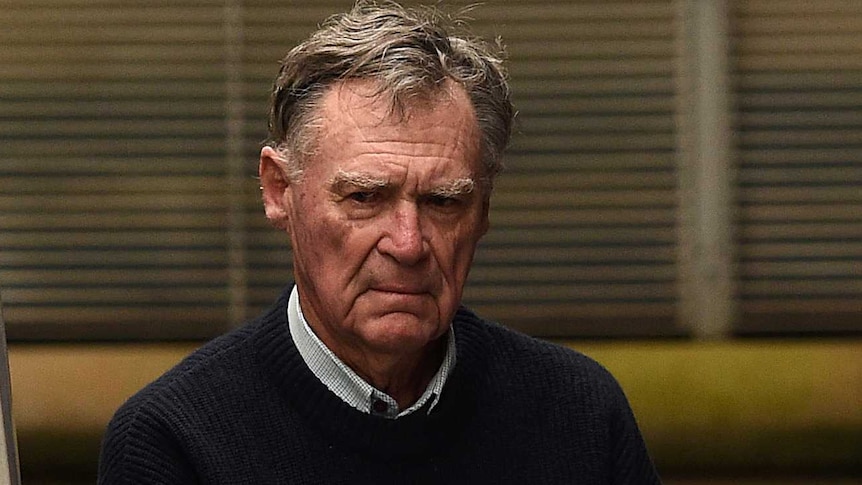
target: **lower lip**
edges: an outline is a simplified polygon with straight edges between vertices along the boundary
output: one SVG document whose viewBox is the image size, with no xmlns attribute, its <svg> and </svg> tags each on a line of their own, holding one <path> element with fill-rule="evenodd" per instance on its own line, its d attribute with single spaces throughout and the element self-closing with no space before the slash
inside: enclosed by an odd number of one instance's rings
<svg viewBox="0 0 862 485">
<path fill-rule="evenodd" d="M 407 296 L 407 297 L 414 296 L 419 296 L 427 294 L 426 292 L 415 292 L 407 291 L 389 290 L 383 289 L 373 288 L 369 291 L 390 295 Z"/>
<path fill-rule="evenodd" d="M 413 301 L 427 297 L 429 293 L 423 292 L 410 292 L 396 291 L 377 289 L 371 289 L 369 291 L 384 298 L 399 301 Z"/>
</svg>

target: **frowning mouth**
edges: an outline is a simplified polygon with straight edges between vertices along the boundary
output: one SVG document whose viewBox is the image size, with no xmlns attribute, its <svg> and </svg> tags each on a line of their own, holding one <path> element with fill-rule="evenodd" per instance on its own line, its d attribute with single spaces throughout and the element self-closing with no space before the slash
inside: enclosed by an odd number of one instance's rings
<svg viewBox="0 0 862 485">
<path fill-rule="evenodd" d="M 426 287 L 402 285 L 379 285 L 370 288 L 369 290 L 371 291 L 394 294 L 411 295 L 420 295 L 429 293 Z"/>
</svg>

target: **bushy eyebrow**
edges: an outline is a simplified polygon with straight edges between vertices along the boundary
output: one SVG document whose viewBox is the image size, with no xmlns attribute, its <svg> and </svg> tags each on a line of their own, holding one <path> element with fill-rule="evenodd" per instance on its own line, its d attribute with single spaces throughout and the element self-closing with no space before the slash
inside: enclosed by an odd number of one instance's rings
<svg viewBox="0 0 862 485">
<path fill-rule="evenodd" d="M 340 169 L 335 175 L 330 182 L 331 186 L 336 188 L 353 187 L 362 190 L 378 190 L 386 187 L 390 184 L 387 180 L 379 178 L 360 172 L 347 172 Z"/>
<path fill-rule="evenodd" d="M 460 178 L 451 181 L 443 185 L 436 187 L 430 191 L 430 195 L 438 197 L 446 197 L 448 198 L 462 196 L 473 192 L 476 184 L 471 178 Z"/>
<path fill-rule="evenodd" d="M 347 187 L 371 191 L 383 189 L 392 186 L 388 180 L 373 176 L 366 173 L 358 172 L 348 172 L 340 169 L 331 180 L 331 186 L 340 189 Z M 428 195 L 439 197 L 457 197 L 472 193 L 475 189 L 476 184 L 474 180 L 470 178 L 459 178 L 447 182 L 433 188 L 428 193 Z"/>
</svg>

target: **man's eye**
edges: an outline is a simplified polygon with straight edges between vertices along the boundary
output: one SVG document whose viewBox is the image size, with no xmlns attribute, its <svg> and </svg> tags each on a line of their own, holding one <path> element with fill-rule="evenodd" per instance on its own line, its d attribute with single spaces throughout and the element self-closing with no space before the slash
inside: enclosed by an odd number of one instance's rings
<svg viewBox="0 0 862 485">
<path fill-rule="evenodd" d="M 376 199 L 377 195 L 375 192 L 367 191 L 356 191 L 358 192 L 353 192 L 347 195 L 347 198 L 350 200 L 361 203 L 367 203 L 372 202 Z"/>
<path fill-rule="evenodd" d="M 433 195 L 428 198 L 430 204 L 436 207 L 447 208 L 456 205 L 460 200 L 454 197 L 438 195 Z"/>
</svg>

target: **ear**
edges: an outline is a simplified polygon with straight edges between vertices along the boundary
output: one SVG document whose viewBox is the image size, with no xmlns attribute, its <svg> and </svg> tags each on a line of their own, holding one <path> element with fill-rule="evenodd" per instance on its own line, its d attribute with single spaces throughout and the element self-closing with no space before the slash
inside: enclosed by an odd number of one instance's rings
<svg viewBox="0 0 862 485">
<path fill-rule="evenodd" d="M 281 166 L 281 156 L 271 147 L 267 146 L 260 151 L 259 177 L 266 217 L 278 229 L 286 230 L 288 221 L 287 192 L 290 182 Z"/>
</svg>

